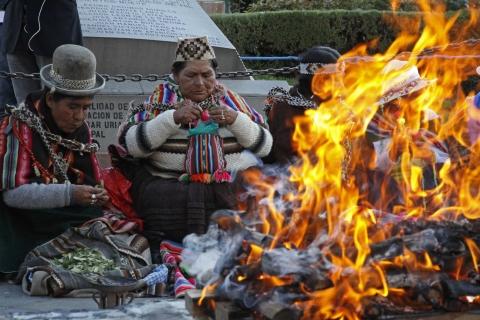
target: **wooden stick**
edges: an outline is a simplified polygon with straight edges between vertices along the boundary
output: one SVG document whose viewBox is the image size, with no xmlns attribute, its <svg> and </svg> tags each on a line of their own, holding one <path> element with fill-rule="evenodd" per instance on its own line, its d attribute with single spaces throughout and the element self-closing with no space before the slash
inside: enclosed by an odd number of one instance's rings
<svg viewBox="0 0 480 320">
<path fill-rule="evenodd" d="M 195 318 L 204 319 L 208 319 L 207 310 L 206 306 L 198 306 L 198 302 L 202 296 L 202 290 L 193 289 L 186 292 L 185 297 L 185 307 L 190 314 Z M 215 295 L 212 293 L 207 293 L 204 299 L 204 304 L 207 305 L 208 301 L 209 301 L 215 298 Z"/>
</svg>

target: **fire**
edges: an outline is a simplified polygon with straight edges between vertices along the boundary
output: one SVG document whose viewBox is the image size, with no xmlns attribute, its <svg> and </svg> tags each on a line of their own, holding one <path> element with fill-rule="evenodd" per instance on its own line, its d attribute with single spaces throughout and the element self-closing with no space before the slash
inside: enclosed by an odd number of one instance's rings
<svg viewBox="0 0 480 320">
<path fill-rule="evenodd" d="M 411 235 L 399 228 L 398 224 L 419 221 L 424 224 L 457 219 L 478 219 L 480 215 L 480 144 L 472 146 L 468 138 L 466 120 L 469 98 L 461 90 L 460 84 L 474 73 L 480 62 L 479 51 L 480 45 L 462 41 L 469 29 L 478 26 L 478 11 L 471 10 L 469 20 L 459 28 L 459 13 L 448 18 L 442 5 L 432 5 L 426 0 L 417 2 L 423 13 L 423 21 L 399 26 L 411 26 L 401 30 L 398 37 L 384 53 L 367 57 L 368 45 L 360 45 L 341 57 L 338 65 L 346 66 L 343 74 L 316 74 L 312 88 L 316 95 L 326 99 L 317 110 L 307 110 L 305 116 L 295 119 L 296 127 L 293 139 L 301 160 L 290 167 L 288 180 L 266 175 L 258 170 L 248 172 L 244 178 L 250 184 L 255 186 L 255 206 L 246 213 L 260 220 L 255 230 L 271 237 L 267 244 L 249 244 L 249 254 L 242 265 L 258 267 L 268 255 L 280 250 L 285 253 L 314 252 L 319 259 L 309 264 L 322 269 L 329 279 L 311 284 L 304 278 L 301 291 L 309 298 L 305 301 L 296 301 L 295 306 L 302 308 L 304 319 L 361 319 L 383 296 L 399 305 L 409 302 L 408 293 L 427 274 L 447 274 L 456 280 L 464 279 L 471 268 L 466 265 L 471 259 L 474 271 L 478 272 L 479 249 L 473 239 L 463 239 L 471 258 L 459 257 L 448 266 L 440 263 L 435 255 L 429 254 L 428 248 L 440 245 L 428 227 Z M 293 274 L 270 275 L 259 272 L 252 280 L 242 273 L 234 278 L 237 283 L 255 282 L 260 296 L 272 288 L 288 286 L 296 281 Z M 388 87 L 406 73 L 418 69 L 424 82 L 417 83 L 421 88 L 408 95 L 383 104 L 378 102 L 394 92 Z M 378 133 L 388 132 L 389 141 L 369 141 L 373 122 Z M 470 149 L 470 159 L 462 156 L 463 149 Z M 391 68 L 392 60 L 397 60 L 398 69 Z M 391 243 L 393 249 L 386 250 L 382 245 Z M 406 272 L 404 280 L 398 278 Z M 421 24 L 424 28 L 418 33 Z"/>
<path fill-rule="evenodd" d="M 477 273 L 478 273 L 479 269 L 478 264 L 478 259 L 480 256 L 480 250 L 476 244 L 472 239 L 465 239 L 465 241 L 470 251 L 474 268 Z"/>
<path fill-rule="evenodd" d="M 413 252 L 405 248 L 402 255 L 377 262 L 372 261 L 371 252 L 372 239 L 378 242 L 389 238 L 389 225 L 374 235 L 368 231 L 375 228 L 377 222 L 371 210 L 357 207 L 369 197 L 361 191 L 362 177 L 354 174 L 355 168 L 368 169 L 378 160 L 373 153 L 368 154 L 361 142 L 372 119 L 381 111 L 392 138 L 388 148 L 391 165 L 385 174 L 396 177 L 403 201 L 394 205 L 392 211 L 405 219 L 429 218 L 436 219 L 449 211 L 470 219 L 476 219 L 480 212 L 479 171 L 478 166 L 460 166 L 446 159 L 437 179 L 438 185 L 432 188 L 425 187 L 424 168 L 436 165 L 436 156 L 428 145 L 452 138 L 461 146 L 468 146 L 465 136 L 465 98 L 459 86 L 475 69 L 480 59 L 463 59 L 421 58 L 422 52 L 435 46 L 437 55 L 475 56 L 475 48 L 465 45 L 451 46 L 451 33 L 459 14 L 446 18 L 442 6 L 432 7 L 425 1 L 419 1 L 425 26 L 419 36 L 404 30 L 385 53 L 374 55 L 368 62 L 348 63 L 340 87 L 338 80 L 320 75 L 315 76 L 313 88 L 318 95 L 332 97 L 316 110 L 309 110 L 304 118 L 297 119 L 294 140 L 302 159 L 301 164 L 291 168 L 291 181 L 298 186 L 297 199 L 301 204 L 294 214 L 301 218 L 290 220 L 302 222 L 286 225 L 286 229 L 296 231 L 294 237 L 285 237 L 287 231 L 282 233 L 283 241 L 293 241 L 298 248 L 309 244 L 308 235 L 312 225 L 319 231 L 326 230 L 330 241 L 342 249 L 328 252 L 329 259 L 335 267 L 330 275 L 334 286 L 311 293 L 311 300 L 305 303 L 305 318 L 332 319 L 358 319 L 365 310 L 361 308 L 369 298 L 380 295 L 388 297 L 390 289 L 395 293 L 404 292 L 399 288 L 389 288 L 386 272 L 392 268 L 404 268 L 414 271 L 441 271 L 441 267 L 434 262 L 428 252 Z M 386 84 L 390 83 L 400 76 L 410 66 L 417 66 L 423 79 L 430 79 L 432 84 L 419 91 L 415 98 L 398 100 L 398 109 L 394 115 L 382 112 L 378 103 Z M 407 67 L 396 72 L 382 73 L 392 58 L 411 47 L 411 54 L 401 55 Z M 342 57 L 340 63 L 347 62 L 351 57 L 366 54 L 367 46 L 360 46 Z M 477 273 L 479 250 L 472 240 L 466 239 Z M 390 194 L 383 188 L 377 203 L 388 203 Z M 475 26 L 479 12 L 472 12 L 466 27 Z M 438 135 L 426 138 L 422 136 L 432 127 Z M 426 120 L 426 115 L 435 112 L 439 118 Z M 312 215 L 325 212 L 325 219 L 316 219 Z M 451 104 L 450 110 L 445 110 L 446 100 Z M 345 141 L 350 141 L 351 149 L 347 149 Z M 366 206 L 376 207 L 374 202 Z M 456 272 L 458 278 L 460 266 Z"/>
<path fill-rule="evenodd" d="M 246 263 L 249 264 L 259 261 L 263 252 L 263 248 L 260 247 L 260 246 L 253 244 L 251 245 L 250 246 L 250 250 L 251 250 Z"/>
</svg>

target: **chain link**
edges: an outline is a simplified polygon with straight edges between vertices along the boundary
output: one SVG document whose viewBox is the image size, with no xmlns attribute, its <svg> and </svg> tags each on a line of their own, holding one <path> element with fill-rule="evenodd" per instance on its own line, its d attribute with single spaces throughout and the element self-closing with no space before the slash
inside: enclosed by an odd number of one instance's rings
<svg viewBox="0 0 480 320">
<path fill-rule="evenodd" d="M 426 49 L 420 52 L 404 52 L 391 57 L 384 57 L 385 60 L 413 55 L 419 60 L 430 59 L 480 59 L 480 54 L 458 55 L 451 56 L 441 53 L 447 49 L 452 50 L 459 48 L 470 47 L 480 44 L 480 39 L 470 39 L 460 42 Z M 242 71 L 220 72 L 215 76 L 220 79 L 237 78 L 264 75 L 288 75 L 298 71 L 298 66 L 293 67 L 271 68 L 266 69 Z M 144 81 L 155 82 L 168 78 L 170 74 L 150 74 L 144 75 L 136 73 L 131 75 L 121 74 L 112 75 L 108 74 L 101 74 L 106 81 L 124 82 L 127 81 L 139 82 Z M 27 79 L 39 79 L 39 73 L 33 73 L 29 74 L 21 72 L 10 72 L 0 71 L 0 78 Z M 342 60 L 346 63 L 351 64 L 373 61 L 374 58 L 370 56 L 355 56 Z"/>
<path fill-rule="evenodd" d="M 298 66 L 293 67 L 272 68 L 257 70 L 240 71 L 228 72 L 222 72 L 217 74 L 217 78 L 231 78 L 246 77 L 262 75 L 288 75 L 298 71 Z"/>
<path fill-rule="evenodd" d="M 0 71 L 0 78 L 4 78 L 23 79 L 39 79 L 39 73 L 35 73 L 29 74 L 21 72 L 15 72 L 11 73 L 4 71 Z"/>
<path fill-rule="evenodd" d="M 218 72 L 216 78 L 234 78 L 247 77 L 259 75 L 286 75 L 291 74 L 298 70 L 298 67 L 285 67 L 274 69 L 274 68 L 259 70 L 240 71 L 224 72 Z M 100 74 L 107 81 L 123 82 L 128 81 L 138 82 L 145 81 L 155 82 L 169 78 L 169 74 L 160 75 L 158 74 L 150 74 L 146 75 L 138 74 L 130 74 L 132 75 L 120 74 L 113 75 L 107 74 Z M 0 78 L 25 79 L 39 79 L 39 73 L 28 74 L 21 72 L 10 72 L 0 71 Z"/>
<path fill-rule="evenodd" d="M 86 144 L 73 140 L 66 139 L 58 135 L 52 133 L 45 129 L 41 119 L 31 111 L 26 108 L 25 104 L 21 103 L 18 107 L 7 105 L 6 111 L 16 119 L 26 124 L 31 129 L 37 132 L 50 155 L 53 160 L 54 170 L 54 174 L 61 177 L 62 182 L 69 182 L 67 171 L 69 166 L 66 160 L 60 155 L 56 153 L 51 144 L 54 143 L 62 146 L 70 150 L 79 152 L 81 155 L 83 152 L 90 153 L 94 153 L 98 151 L 99 147 L 97 143 L 90 143 Z"/>
</svg>

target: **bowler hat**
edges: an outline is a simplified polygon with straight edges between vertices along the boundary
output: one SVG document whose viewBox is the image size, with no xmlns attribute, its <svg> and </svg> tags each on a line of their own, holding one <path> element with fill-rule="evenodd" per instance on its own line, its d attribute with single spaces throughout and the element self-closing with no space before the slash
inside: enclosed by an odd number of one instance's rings
<svg viewBox="0 0 480 320">
<path fill-rule="evenodd" d="M 95 94 L 103 88 L 105 84 L 105 79 L 96 72 L 96 59 L 93 53 L 88 49 L 82 46 L 70 44 L 66 44 L 59 47 L 54 51 L 52 63 L 43 67 L 40 71 L 40 76 L 42 83 L 53 91 L 70 96 L 91 96 Z"/>
</svg>

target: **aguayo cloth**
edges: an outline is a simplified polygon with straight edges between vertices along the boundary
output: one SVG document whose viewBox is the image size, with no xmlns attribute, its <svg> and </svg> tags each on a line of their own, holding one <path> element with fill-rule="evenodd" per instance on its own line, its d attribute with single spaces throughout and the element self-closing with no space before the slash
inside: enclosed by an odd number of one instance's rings
<svg viewBox="0 0 480 320">
<path fill-rule="evenodd" d="M 53 162 L 40 136 L 24 123 L 10 116 L 4 118 L 0 124 L 0 191 L 15 188 L 24 184 L 33 183 L 54 183 L 62 180 L 54 171 Z M 99 166 L 95 154 L 91 153 L 83 153 L 72 151 L 62 146 L 51 144 L 56 153 L 61 154 L 69 165 L 67 173 L 70 183 L 79 184 L 97 185 L 101 179 Z M 26 108 L 42 119 L 44 128 L 54 134 L 86 144 L 92 142 L 92 135 L 86 123 L 72 134 L 66 134 L 60 131 L 53 119 L 49 109 L 46 105 L 44 96 L 40 92 L 29 95 L 25 100 Z"/>
<path fill-rule="evenodd" d="M 152 95 L 144 101 L 145 110 L 141 110 L 133 115 L 129 119 L 129 123 L 135 124 L 155 118 L 158 114 L 162 112 L 162 108 L 155 108 L 160 105 L 172 106 L 172 108 L 175 104 L 184 100 L 184 98 L 181 94 L 179 87 L 171 77 L 159 85 L 157 87 Z M 224 91 L 219 100 L 219 103 L 232 109 L 246 114 L 254 121 L 260 124 L 265 123 L 261 115 L 247 104 L 242 97 L 230 90 L 223 87 L 221 84 L 217 83 L 217 86 Z"/>
<path fill-rule="evenodd" d="M 102 279 L 106 280 L 111 279 L 111 283 L 121 283 L 121 279 L 130 280 L 139 280 L 148 275 L 156 266 L 151 264 L 150 252 L 147 239 L 131 230 L 123 230 L 117 232 L 107 218 L 94 219 L 77 228 L 71 228 L 61 234 L 50 241 L 37 247 L 29 252 L 20 268 L 20 274 L 23 278 L 23 288 L 26 293 L 32 295 L 45 295 L 62 296 L 68 294 L 74 295 L 76 290 L 83 289 L 92 289 L 92 282 L 106 283 Z M 94 250 L 112 263 L 111 268 L 99 275 L 77 272 L 59 264 L 57 259 L 68 254 L 80 249 Z"/>
</svg>

